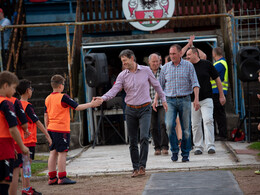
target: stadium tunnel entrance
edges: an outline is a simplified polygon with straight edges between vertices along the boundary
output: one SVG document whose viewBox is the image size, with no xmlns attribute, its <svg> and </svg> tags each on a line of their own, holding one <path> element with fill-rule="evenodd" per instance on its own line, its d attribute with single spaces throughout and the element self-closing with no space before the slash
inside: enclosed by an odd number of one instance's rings
<svg viewBox="0 0 260 195">
<path fill-rule="evenodd" d="M 83 43 L 81 52 L 82 58 L 82 62 L 84 89 L 85 98 L 86 102 L 90 101 L 95 96 L 100 96 L 107 92 L 112 87 L 117 75 L 121 72 L 122 66 L 121 60 L 118 57 L 121 51 L 125 49 L 131 49 L 135 54 L 137 63 L 141 65 L 148 65 L 148 58 L 151 53 L 160 53 L 162 57 L 162 63 L 163 65 L 165 56 L 169 55 L 169 49 L 172 44 L 179 44 L 182 48 L 187 44 L 189 37 L 177 37 L 175 38 L 165 38 L 150 40 L 146 39 L 130 40 L 107 42 L 96 42 L 84 44 Z M 128 141 L 127 138 L 127 133 L 124 117 L 115 118 L 116 115 L 122 115 L 124 111 L 120 112 L 123 108 L 121 94 L 118 94 L 118 96 L 114 98 L 104 110 L 104 114 L 108 114 L 111 120 L 120 133 L 122 137 L 115 133 L 113 129 L 110 132 L 108 125 L 105 131 L 100 128 L 97 138 L 97 144 L 120 144 Z M 87 85 L 86 79 L 86 68 L 84 60 L 86 55 L 91 53 L 105 53 L 107 57 L 109 80 L 107 85 L 102 86 L 102 90 L 98 87 L 92 88 Z M 87 113 L 83 120 L 84 132 L 84 143 L 91 143 L 95 138 L 95 133 L 97 129 L 98 114 L 99 110 L 95 109 L 88 109 Z M 217 36 L 213 35 L 199 37 L 198 35 L 193 42 L 194 46 L 203 51 L 207 56 L 207 60 L 212 61 L 212 48 L 217 46 Z"/>
</svg>

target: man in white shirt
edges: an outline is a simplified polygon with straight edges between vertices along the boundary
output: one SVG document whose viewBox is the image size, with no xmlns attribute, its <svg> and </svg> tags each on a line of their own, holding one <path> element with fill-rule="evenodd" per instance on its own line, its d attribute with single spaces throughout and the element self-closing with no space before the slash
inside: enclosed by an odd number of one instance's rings
<svg viewBox="0 0 260 195">
<path fill-rule="evenodd" d="M 4 14 L 3 9 L 0 8 L 0 29 L 4 27 L 4 26 L 11 25 L 11 23 L 9 19 L 4 17 Z M 8 50 L 8 45 L 11 32 L 11 31 L 10 27 L 9 29 L 5 29 L 3 33 L 4 33 L 4 50 Z M 2 49 L 2 44 L 0 44 L 0 48 Z M 1 41 L 1 36 L 0 39 Z"/>
</svg>

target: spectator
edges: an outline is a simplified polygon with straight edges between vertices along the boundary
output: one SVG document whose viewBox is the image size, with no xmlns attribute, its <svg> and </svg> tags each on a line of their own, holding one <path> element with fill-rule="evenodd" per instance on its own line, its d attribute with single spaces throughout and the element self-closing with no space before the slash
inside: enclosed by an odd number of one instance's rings
<svg viewBox="0 0 260 195">
<path fill-rule="evenodd" d="M 165 111 L 163 107 L 162 102 L 163 101 L 159 100 L 157 108 L 157 111 L 152 110 L 151 122 L 150 131 L 151 132 L 155 147 L 154 146 L 155 151 L 154 155 L 161 155 L 161 153 L 164 155 L 168 155 L 168 150 L 169 148 L 168 143 L 169 141 L 166 129 L 165 120 Z M 160 64 L 160 60 L 159 56 L 155 53 L 154 53 L 149 56 L 149 64 L 152 71 L 156 79 L 158 79 L 160 74 L 161 69 Z M 153 102 L 155 96 L 155 92 L 156 93 L 153 87 L 151 85 L 150 87 L 150 95 Z"/>
<path fill-rule="evenodd" d="M 11 25 L 11 23 L 9 19 L 4 17 L 4 14 L 3 9 L 0 8 L 0 29 L 4 27 L 4 26 Z M 8 49 L 8 45 L 11 32 L 11 31 L 10 27 L 9 29 L 5 29 L 4 32 L 4 50 L 7 51 Z M 0 48 L 2 49 L 2 43 L 1 41 Z M 0 39 L 1 40 L 1 36 Z"/>
<path fill-rule="evenodd" d="M 190 96 L 194 90 L 195 98 L 193 104 L 195 110 L 199 110 L 199 84 L 196 73 L 194 67 L 191 63 L 187 61 L 182 59 L 182 49 L 179 45 L 175 44 L 170 47 L 169 54 L 171 58 L 171 61 L 164 65 L 161 71 L 159 79 L 161 85 L 165 93 L 167 102 L 169 106 L 169 110 L 166 114 L 166 127 L 169 134 L 170 146 L 171 144 L 172 158 L 171 156 L 172 161 L 177 161 L 179 151 L 178 142 L 175 129 L 176 125 L 176 119 L 178 113 L 179 115 L 180 121 L 183 134 L 181 145 L 182 157 L 182 162 L 186 162 L 189 161 L 189 153 L 191 149 L 191 100 Z M 154 102 L 153 108 L 155 108 L 157 101 L 158 95 L 156 95 Z"/>
<path fill-rule="evenodd" d="M 211 81 L 213 93 L 213 100 L 214 108 L 213 115 L 214 119 L 217 124 L 219 132 L 219 139 L 222 140 L 226 140 L 227 138 L 227 126 L 225 109 L 224 104 L 223 106 L 219 100 L 219 98 L 220 94 L 215 81 L 213 80 Z M 224 57 L 223 56 L 223 50 L 219 47 L 213 49 L 212 54 L 213 57 L 216 62 L 213 64 L 216 69 L 218 72 L 222 83 L 223 91 L 225 96 L 227 95 L 228 85 L 228 68 L 227 63 Z"/>
<path fill-rule="evenodd" d="M 121 72 L 118 76 L 116 82 L 110 90 L 105 94 L 101 97 L 95 97 L 103 102 L 113 98 L 123 87 L 126 93 L 125 101 L 126 103 L 126 117 L 127 127 L 129 135 L 130 149 L 130 153 L 133 169 L 132 177 L 142 176 L 145 175 L 145 171 L 148 153 L 149 144 L 148 140 L 149 130 L 151 119 L 151 100 L 149 90 L 151 84 L 159 94 L 160 98 L 162 99 L 163 105 L 167 112 L 167 105 L 166 101 L 165 96 L 160 85 L 158 81 L 154 76 L 152 72 L 149 67 L 143 66 L 136 63 L 135 56 L 132 50 L 126 49 L 121 52 L 119 56 L 121 59 L 123 65 L 126 69 Z M 140 127 L 140 154 L 138 147 L 138 130 Z"/>
<path fill-rule="evenodd" d="M 212 89 L 210 79 L 215 80 L 220 93 L 220 102 L 223 106 L 225 103 L 225 97 L 223 91 L 221 82 L 217 71 L 212 64 L 212 63 L 206 60 L 201 60 L 199 57 L 199 53 L 197 49 L 193 47 L 187 51 L 187 60 L 191 62 L 194 66 L 199 82 L 200 86 L 199 99 L 200 108 L 196 111 L 192 108 L 192 124 L 193 142 L 195 146 L 195 150 L 194 155 L 198 155 L 202 154 L 203 150 L 203 133 L 201 125 L 203 118 L 204 135 L 205 145 L 207 150 L 209 154 L 215 154 L 214 133 L 213 106 L 212 93 Z M 194 98 L 194 96 L 192 93 L 192 102 Z"/>
</svg>

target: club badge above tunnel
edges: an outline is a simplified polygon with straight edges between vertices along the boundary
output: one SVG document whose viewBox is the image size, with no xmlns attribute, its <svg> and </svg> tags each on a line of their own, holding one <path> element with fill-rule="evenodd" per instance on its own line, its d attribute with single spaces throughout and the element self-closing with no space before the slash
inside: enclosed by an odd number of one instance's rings
<svg viewBox="0 0 260 195">
<path fill-rule="evenodd" d="M 123 0 L 122 7 L 123 5 L 123 11 L 126 18 L 127 19 L 139 19 L 158 18 L 163 18 L 172 17 L 175 9 L 175 0 Z M 153 21 L 130 22 L 131 25 L 140 30 L 145 31 L 152 31 L 157 30 L 161 28 L 166 25 L 169 21 L 170 20 L 156 20 L 154 21 Z"/>
</svg>

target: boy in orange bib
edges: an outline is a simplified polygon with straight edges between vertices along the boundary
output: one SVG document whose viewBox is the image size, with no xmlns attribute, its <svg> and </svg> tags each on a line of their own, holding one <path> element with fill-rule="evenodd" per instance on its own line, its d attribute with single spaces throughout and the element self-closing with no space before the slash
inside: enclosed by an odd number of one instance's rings
<svg viewBox="0 0 260 195">
<path fill-rule="evenodd" d="M 64 90 L 65 80 L 61 75 L 54 75 L 51 79 L 51 84 L 53 91 L 45 100 L 45 112 L 44 117 L 45 125 L 52 140 L 52 144 L 50 147 L 50 154 L 48 162 L 49 178 L 48 185 L 59 184 L 75 184 L 77 181 L 73 181 L 66 177 L 66 158 L 69 147 L 70 139 L 70 108 L 78 111 L 80 110 L 84 110 L 88 108 L 100 106 L 102 101 L 93 99 L 90 103 L 80 104 L 80 105 L 69 97 L 67 94 L 62 94 L 63 90 Z M 57 177 L 56 166 L 56 162 L 58 166 L 58 179 Z"/>
<path fill-rule="evenodd" d="M 7 71 L 0 72 L 0 127 L 1 125 L 0 132 L 0 149 L 1 147 L 0 154 L 0 189 L 1 195 L 8 195 L 9 186 L 12 181 L 13 165 L 15 157 L 14 139 L 16 142 L 24 155 L 29 155 L 29 150 L 23 143 L 19 132 L 16 125 L 18 125 L 16 116 L 14 106 L 10 101 L 8 101 L 6 97 L 11 98 L 15 92 L 16 87 L 19 82 L 18 78 L 14 74 Z"/>
<path fill-rule="evenodd" d="M 21 80 L 17 88 L 17 92 L 20 94 L 21 98 L 20 100 L 28 121 L 28 129 L 30 133 L 30 137 L 24 138 L 24 144 L 29 148 L 30 152 L 30 161 L 31 163 L 33 159 L 34 161 L 35 152 L 35 148 L 37 140 L 37 126 L 45 136 L 50 146 L 52 143 L 52 141 L 47 131 L 35 113 L 34 108 L 31 103 L 27 101 L 32 97 L 33 89 L 31 86 L 31 81 L 24 79 L 22 80 Z M 24 178 L 22 173 L 23 188 L 22 193 L 23 195 L 30 194 L 40 194 L 42 193 L 36 191 L 35 189 L 30 186 L 30 178 Z"/>
</svg>

